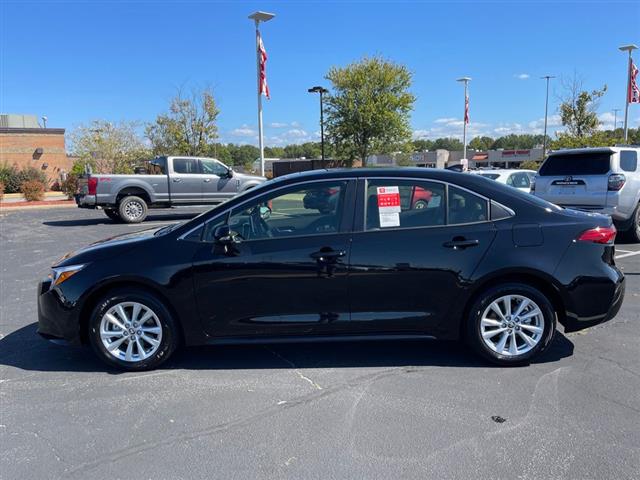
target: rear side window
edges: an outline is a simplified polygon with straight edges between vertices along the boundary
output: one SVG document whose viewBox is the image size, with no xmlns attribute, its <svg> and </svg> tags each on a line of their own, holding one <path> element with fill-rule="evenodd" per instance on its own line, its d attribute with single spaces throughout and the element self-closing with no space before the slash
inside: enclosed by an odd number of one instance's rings
<svg viewBox="0 0 640 480">
<path fill-rule="evenodd" d="M 147 162 L 146 168 L 149 174 L 163 174 L 163 175 L 167 173 L 166 168 L 166 157 L 159 157 Z"/>
<path fill-rule="evenodd" d="M 620 168 L 624 171 L 631 172 L 635 172 L 637 168 L 637 152 L 631 150 L 627 151 L 620 151 Z"/>
<path fill-rule="evenodd" d="M 539 175 L 544 176 L 592 175 L 598 175 L 608 173 L 610 169 L 611 157 L 611 152 L 592 152 L 590 153 L 567 154 L 562 153 L 550 155 L 540 169 Z"/>
<path fill-rule="evenodd" d="M 198 160 L 192 159 L 177 158 L 173 160 L 173 168 L 175 173 L 184 174 L 196 174 L 200 173 L 199 171 Z"/>
<path fill-rule="evenodd" d="M 445 225 L 445 186 L 439 183 L 426 181 L 412 180 L 388 180 L 372 180 L 368 182 L 366 208 L 366 230 L 373 230 L 395 228 L 425 227 Z"/>
<path fill-rule="evenodd" d="M 511 174 L 507 182 L 508 185 L 518 188 L 530 188 L 530 179 L 529 175 L 525 172 L 520 172 L 522 173 L 517 173 Z"/>
<path fill-rule="evenodd" d="M 449 186 L 448 193 L 448 224 L 452 225 L 457 224 L 461 224 L 481 222 L 488 220 L 488 202 L 484 199 L 472 193 L 453 186 Z"/>
</svg>

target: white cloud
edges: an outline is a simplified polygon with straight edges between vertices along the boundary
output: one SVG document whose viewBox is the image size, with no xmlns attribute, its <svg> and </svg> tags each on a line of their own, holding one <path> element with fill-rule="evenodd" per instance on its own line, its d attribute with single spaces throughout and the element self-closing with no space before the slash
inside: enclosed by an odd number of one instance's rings
<svg viewBox="0 0 640 480">
<path fill-rule="evenodd" d="M 268 124 L 268 127 L 272 128 L 276 128 L 276 129 L 280 128 L 284 128 L 288 126 L 288 124 L 287 123 L 279 122 L 273 122 Z"/>
<path fill-rule="evenodd" d="M 292 138 L 301 138 L 306 137 L 309 135 L 308 134 L 305 130 L 301 129 L 291 129 L 286 132 L 285 132 L 284 136 Z"/>
<path fill-rule="evenodd" d="M 291 122 L 290 126 L 296 128 L 302 127 L 301 126 L 300 122 L 294 121 L 292 122 Z"/>
<path fill-rule="evenodd" d="M 531 134 L 542 134 L 544 130 L 544 117 L 543 117 L 527 123 Z M 548 117 L 547 127 L 557 127 L 562 125 L 561 119 L 560 115 L 555 114 Z"/>
<path fill-rule="evenodd" d="M 526 73 L 522 73 L 518 74 L 514 74 L 514 77 L 521 80 L 525 80 L 530 78 L 530 75 Z"/>
<path fill-rule="evenodd" d="M 238 137 L 252 137 L 256 136 L 258 132 L 254 129 L 245 124 L 238 128 L 231 130 L 230 134 L 233 136 Z"/>
<path fill-rule="evenodd" d="M 439 118 L 435 120 L 434 123 L 439 124 L 447 124 L 451 122 L 454 122 L 458 119 L 454 118 Z"/>
</svg>

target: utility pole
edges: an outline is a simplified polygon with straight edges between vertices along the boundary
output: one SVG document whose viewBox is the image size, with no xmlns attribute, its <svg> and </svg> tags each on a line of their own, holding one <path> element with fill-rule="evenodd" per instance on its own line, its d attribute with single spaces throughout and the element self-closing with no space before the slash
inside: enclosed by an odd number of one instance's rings
<svg viewBox="0 0 640 480">
<path fill-rule="evenodd" d="M 549 85 L 550 79 L 556 78 L 554 76 L 547 75 L 540 78 L 546 80 L 546 87 L 545 110 L 544 124 L 543 145 L 543 154 L 542 156 L 544 160 L 546 155 L 547 141 L 547 134 L 548 112 L 548 107 Z"/>
</svg>

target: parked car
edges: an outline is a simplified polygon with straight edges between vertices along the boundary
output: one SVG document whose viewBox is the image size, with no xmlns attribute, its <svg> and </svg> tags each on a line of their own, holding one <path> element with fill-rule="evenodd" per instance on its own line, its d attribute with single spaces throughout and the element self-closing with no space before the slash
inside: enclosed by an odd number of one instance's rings
<svg viewBox="0 0 640 480">
<path fill-rule="evenodd" d="M 513 187 L 525 192 L 530 192 L 531 184 L 536 174 L 535 170 L 513 169 L 490 169 L 486 170 L 475 170 L 470 172 L 470 173 L 479 175 Z"/>
<path fill-rule="evenodd" d="M 107 216 L 111 219 L 128 223 L 137 223 L 145 221 L 149 208 L 164 208 L 182 205 L 207 205 L 221 203 L 246 190 L 263 183 L 266 178 L 239 173 L 215 159 L 195 157 L 169 157 L 156 157 L 145 166 L 138 168 L 137 172 L 147 172 L 128 175 L 114 175 L 108 174 L 84 175 L 79 180 L 79 190 L 75 197 L 78 207 L 91 209 L 102 208 Z"/>
<path fill-rule="evenodd" d="M 618 230 L 625 233 L 631 241 L 640 242 L 640 166 L 638 160 L 640 153 L 640 147 L 605 147 L 562 150 L 551 153 L 540 168 L 532 190 L 536 196 L 565 207 L 581 210 L 606 214 L 611 216 Z"/>
<path fill-rule="evenodd" d="M 608 216 L 565 209 L 480 176 L 433 169 L 402 168 L 314 171 L 282 177 L 254 188 L 189 221 L 107 239 L 63 257 L 38 287 L 38 332 L 46 338 L 64 339 L 74 344 L 91 344 L 99 358 L 108 364 L 125 370 L 151 369 L 163 363 L 179 345 L 410 338 L 463 339 L 484 358 L 501 365 L 522 365 L 540 356 L 552 342 L 557 320 L 570 332 L 603 322 L 615 316 L 623 300 L 626 280 L 614 261 L 615 228 Z M 338 205 L 332 213 L 311 212 L 303 206 L 304 195 L 318 188 L 337 189 Z M 433 194 L 427 209 L 403 208 L 399 194 L 419 188 Z"/>
</svg>

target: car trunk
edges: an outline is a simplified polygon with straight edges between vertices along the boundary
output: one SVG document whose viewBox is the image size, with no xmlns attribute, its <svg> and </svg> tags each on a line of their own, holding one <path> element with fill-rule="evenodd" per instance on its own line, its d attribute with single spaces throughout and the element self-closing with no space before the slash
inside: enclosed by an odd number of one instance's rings
<svg viewBox="0 0 640 480">
<path fill-rule="evenodd" d="M 535 194 L 553 203 L 586 208 L 595 208 L 604 206 L 606 203 L 608 187 L 608 179 L 611 168 L 611 159 L 613 152 L 608 151 L 561 153 L 550 155 L 540 169 L 535 184 Z"/>
</svg>

